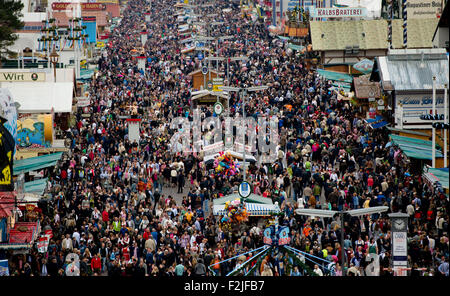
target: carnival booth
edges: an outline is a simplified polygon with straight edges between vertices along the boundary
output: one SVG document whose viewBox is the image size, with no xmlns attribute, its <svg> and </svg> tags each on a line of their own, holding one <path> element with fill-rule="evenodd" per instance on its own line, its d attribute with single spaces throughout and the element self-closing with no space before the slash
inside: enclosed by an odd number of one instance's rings
<svg viewBox="0 0 450 296">
<path fill-rule="evenodd" d="M 269 216 L 274 213 L 276 214 L 280 212 L 280 209 L 278 205 L 273 203 L 271 199 L 260 196 L 255 194 L 251 194 L 244 203 L 248 216 Z M 236 193 L 213 200 L 213 214 L 217 216 L 224 215 L 228 213 L 226 206 L 227 203 L 231 203 L 237 199 L 240 200 L 240 195 Z"/>
</svg>

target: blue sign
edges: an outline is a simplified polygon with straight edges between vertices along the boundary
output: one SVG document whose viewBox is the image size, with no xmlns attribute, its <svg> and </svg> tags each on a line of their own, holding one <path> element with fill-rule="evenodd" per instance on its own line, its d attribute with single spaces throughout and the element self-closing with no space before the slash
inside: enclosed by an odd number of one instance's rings
<svg viewBox="0 0 450 296">
<path fill-rule="evenodd" d="M 199 52 L 197 57 L 198 57 L 199 60 L 201 60 L 205 57 L 204 56 L 202 52 Z"/>
<path fill-rule="evenodd" d="M 0 260 L 0 276 L 9 276 L 9 271 L 8 260 Z"/>
<path fill-rule="evenodd" d="M 238 191 L 240 196 L 244 198 L 247 198 L 251 193 L 251 187 L 249 183 L 245 181 L 239 185 Z"/>
<path fill-rule="evenodd" d="M 83 30 L 83 34 L 87 34 L 89 36 L 86 38 L 86 42 L 89 43 L 95 43 L 98 41 L 96 40 L 97 30 L 96 21 L 92 18 L 85 18 L 83 21 L 83 25 L 87 26 L 85 27 L 87 28 Z"/>
<path fill-rule="evenodd" d="M 280 246 L 287 245 L 290 243 L 291 239 L 289 236 L 289 227 L 283 226 L 278 228 L 277 232 L 274 225 L 272 225 L 264 230 L 263 235 L 263 240 L 264 244 L 274 246 Z"/>
</svg>

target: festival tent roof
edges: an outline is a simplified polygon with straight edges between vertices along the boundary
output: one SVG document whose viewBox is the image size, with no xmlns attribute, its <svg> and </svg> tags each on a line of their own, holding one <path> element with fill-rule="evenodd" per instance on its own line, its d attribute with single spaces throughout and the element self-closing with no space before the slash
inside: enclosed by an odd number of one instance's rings
<svg viewBox="0 0 450 296">
<path fill-rule="evenodd" d="M 25 159 L 15 160 L 13 168 L 13 174 L 18 175 L 21 173 L 25 173 L 31 171 L 33 171 L 52 166 L 56 166 L 57 162 L 62 156 L 63 152 L 54 153 L 35 157 Z"/>
<path fill-rule="evenodd" d="M 415 90 L 419 91 L 432 89 L 433 82 L 432 78 L 436 75 L 436 85 L 443 85 L 449 83 L 449 60 L 445 49 L 432 48 L 434 49 L 406 49 L 390 50 L 388 56 L 380 57 L 376 57 L 376 64 L 373 71 L 378 73 L 381 79 L 382 85 L 392 85 L 396 91 L 408 91 Z"/>
<path fill-rule="evenodd" d="M 254 203 L 259 204 L 273 205 L 272 199 L 264 197 L 252 193 L 246 200 L 246 202 L 250 202 Z M 213 204 L 216 205 L 223 205 L 228 201 L 230 201 L 241 198 L 239 194 L 235 193 L 213 200 Z"/>
<path fill-rule="evenodd" d="M 279 213 L 280 211 L 278 205 L 263 204 L 249 203 L 245 203 L 245 206 L 249 216 L 268 216 L 272 214 L 270 213 Z M 213 208 L 213 214 L 216 215 L 224 215 L 228 212 L 224 209 L 225 205 L 214 205 Z"/>
<path fill-rule="evenodd" d="M 417 139 L 409 137 L 400 136 L 392 134 L 389 135 L 392 140 L 393 144 L 398 145 L 401 150 L 405 153 L 407 157 L 414 158 L 418 159 L 431 160 L 432 152 L 432 142 L 430 141 Z M 436 157 L 444 157 L 440 150 L 436 149 Z"/>
<path fill-rule="evenodd" d="M 53 108 L 55 113 L 68 113 L 72 111 L 72 104 L 74 84 L 73 82 L 56 82 L 58 83 L 48 82 L 33 83 L 23 82 L 13 83 L 3 84 L 3 87 L 9 89 L 14 98 L 14 100 L 20 104 L 19 111 L 21 113 L 50 113 Z"/>
</svg>

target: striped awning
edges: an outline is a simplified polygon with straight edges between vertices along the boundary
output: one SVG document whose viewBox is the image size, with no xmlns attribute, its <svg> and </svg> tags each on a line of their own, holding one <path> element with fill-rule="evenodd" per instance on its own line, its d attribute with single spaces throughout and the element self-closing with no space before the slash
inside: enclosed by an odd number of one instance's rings
<svg viewBox="0 0 450 296">
<path fill-rule="evenodd" d="M 272 214 L 270 213 L 279 213 L 280 211 L 278 205 L 261 204 L 251 203 L 245 203 L 246 208 L 249 215 L 250 216 L 268 216 Z M 216 215 L 224 215 L 228 212 L 224 209 L 225 205 L 214 205 L 213 208 L 213 214 Z"/>
</svg>

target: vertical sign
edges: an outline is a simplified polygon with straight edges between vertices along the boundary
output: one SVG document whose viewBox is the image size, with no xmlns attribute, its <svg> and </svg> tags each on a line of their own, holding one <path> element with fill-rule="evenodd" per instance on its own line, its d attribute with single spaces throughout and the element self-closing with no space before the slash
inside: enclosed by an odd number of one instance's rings
<svg viewBox="0 0 450 296">
<path fill-rule="evenodd" d="M 407 235 L 408 215 L 404 213 L 393 213 L 388 215 L 391 219 L 392 233 L 392 263 L 395 276 L 407 276 L 405 268 L 409 267 L 408 266 L 407 259 Z"/>
</svg>

